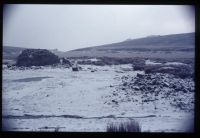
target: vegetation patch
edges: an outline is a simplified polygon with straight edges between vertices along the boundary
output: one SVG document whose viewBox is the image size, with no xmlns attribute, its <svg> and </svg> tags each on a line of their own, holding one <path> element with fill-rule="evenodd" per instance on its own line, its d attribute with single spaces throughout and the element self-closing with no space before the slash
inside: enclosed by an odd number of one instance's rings
<svg viewBox="0 0 200 138">
<path fill-rule="evenodd" d="M 141 132 L 141 128 L 139 124 L 139 123 L 134 120 L 130 120 L 132 121 L 123 122 L 119 123 L 120 124 L 114 123 L 108 124 L 107 128 L 107 132 Z"/>
</svg>

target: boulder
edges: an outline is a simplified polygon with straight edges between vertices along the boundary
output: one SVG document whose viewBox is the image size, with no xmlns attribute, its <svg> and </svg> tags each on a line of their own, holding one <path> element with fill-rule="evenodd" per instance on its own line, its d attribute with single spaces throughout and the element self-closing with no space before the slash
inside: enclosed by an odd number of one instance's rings
<svg viewBox="0 0 200 138">
<path fill-rule="evenodd" d="M 124 81 L 123 86 L 127 86 L 127 84 L 129 83 L 125 82 Z"/>
<path fill-rule="evenodd" d="M 119 103 L 115 100 L 112 100 L 113 103 L 117 104 Z"/>
<path fill-rule="evenodd" d="M 72 67 L 72 71 L 78 71 L 78 67 Z"/>
<path fill-rule="evenodd" d="M 151 83 L 152 85 L 156 85 L 157 82 L 156 79 L 153 79 Z"/>
<path fill-rule="evenodd" d="M 137 77 L 139 78 L 143 78 L 144 75 L 142 74 L 137 73 Z"/>
</svg>

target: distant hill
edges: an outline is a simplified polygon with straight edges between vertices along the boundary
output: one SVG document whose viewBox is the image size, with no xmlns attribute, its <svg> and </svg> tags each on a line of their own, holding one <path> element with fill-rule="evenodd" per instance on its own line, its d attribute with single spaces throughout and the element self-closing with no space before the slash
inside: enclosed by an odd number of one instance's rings
<svg viewBox="0 0 200 138">
<path fill-rule="evenodd" d="M 109 44 L 103 45 L 84 48 L 74 50 L 66 52 L 65 51 L 65 56 L 70 57 L 88 56 L 95 57 L 107 56 L 108 57 L 139 57 L 144 56 L 142 57 L 148 56 L 146 57 L 156 56 L 154 57 L 159 56 L 159 53 L 166 53 L 170 57 L 169 53 L 176 54 L 172 56 L 184 57 L 182 56 L 189 57 L 193 57 L 194 55 L 195 43 L 195 33 L 184 33 L 182 34 L 163 35 L 163 36 L 158 35 L 154 35 L 137 39 L 128 39 L 124 41 L 116 43 Z M 190 52 L 190 55 L 186 54 L 187 55 L 180 55 L 181 52 Z"/>
<path fill-rule="evenodd" d="M 3 46 L 3 59 L 15 60 L 18 56 L 23 50 L 24 50 L 28 48 L 17 47 L 7 46 Z"/>
</svg>

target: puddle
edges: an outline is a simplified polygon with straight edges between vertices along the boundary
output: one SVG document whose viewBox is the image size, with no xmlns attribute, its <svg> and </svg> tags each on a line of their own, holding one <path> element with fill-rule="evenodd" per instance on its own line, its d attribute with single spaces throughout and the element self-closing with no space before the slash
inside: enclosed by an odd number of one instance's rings
<svg viewBox="0 0 200 138">
<path fill-rule="evenodd" d="M 17 79 L 12 81 L 17 82 L 26 82 L 37 81 L 41 81 L 43 79 L 50 78 L 54 78 L 52 77 L 31 77 L 31 78 Z"/>
</svg>

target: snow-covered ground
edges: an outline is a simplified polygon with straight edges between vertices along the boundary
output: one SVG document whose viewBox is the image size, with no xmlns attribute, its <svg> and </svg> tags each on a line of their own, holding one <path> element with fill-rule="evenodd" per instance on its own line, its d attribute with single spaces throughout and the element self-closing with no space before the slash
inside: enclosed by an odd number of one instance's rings
<svg viewBox="0 0 200 138">
<path fill-rule="evenodd" d="M 163 110 L 151 110 L 151 105 L 147 106 L 144 110 L 139 102 L 126 101 L 117 104 L 113 104 L 112 95 L 116 88 L 121 85 L 123 76 L 129 76 L 133 77 L 137 75 L 137 73 L 144 74 L 142 71 L 133 71 L 131 63 L 126 65 L 101 66 L 87 65 L 82 65 L 82 70 L 77 72 L 72 72 L 72 69 L 62 68 L 57 68 L 45 67 L 41 69 L 33 70 L 34 69 L 24 70 L 13 70 L 3 69 L 3 91 L 2 95 L 3 121 L 8 124 L 10 124 L 10 130 L 15 131 L 88 131 L 86 132 L 95 131 L 106 131 L 107 124 L 111 122 L 119 122 L 132 119 L 137 120 L 141 126 L 143 132 L 147 131 L 154 132 L 185 132 L 185 121 L 193 122 L 194 116 L 193 110 L 189 112 L 176 110 L 173 108 L 169 108 L 166 111 L 163 105 Z M 123 91 L 119 91 L 117 97 L 124 96 Z M 137 100 L 140 101 L 139 97 L 136 95 L 129 98 L 139 99 Z"/>
</svg>

